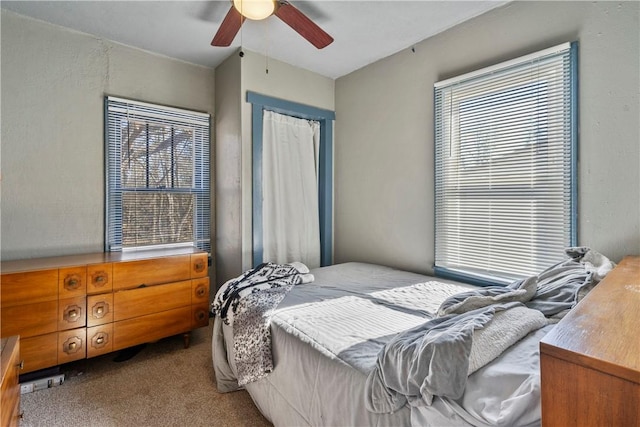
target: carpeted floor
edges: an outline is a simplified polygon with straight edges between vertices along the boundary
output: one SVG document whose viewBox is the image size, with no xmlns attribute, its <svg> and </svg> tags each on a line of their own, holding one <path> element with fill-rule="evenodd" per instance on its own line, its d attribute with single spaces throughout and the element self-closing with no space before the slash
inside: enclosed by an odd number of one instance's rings
<svg viewBox="0 0 640 427">
<path fill-rule="evenodd" d="M 216 391 L 211 355 L 211 326 L 193 331 L 190 348 L 184 349 L 182 337 L 178 336 L 169 338 L 147 345 L 131 359 L 115 363 L 117 353 L 64 365 L 61 370 L 67 374 L 63 385 L 21 395 L 21 408 L 25 415 L 20 426 L 110 427 L 177 426 L 268 426 L 272 425 L 257 410 L 250 397 L 245 391 L 222 394 Z"/>
</svg>

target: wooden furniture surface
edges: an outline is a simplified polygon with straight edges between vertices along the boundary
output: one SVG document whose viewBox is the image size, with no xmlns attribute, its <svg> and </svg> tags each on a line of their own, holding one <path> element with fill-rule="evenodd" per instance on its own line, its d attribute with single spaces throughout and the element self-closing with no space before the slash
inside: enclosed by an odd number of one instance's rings
<svg viewBox="0 0 640 427">
<path fill-rule="evenodd" d="M 9 426 L 18 426 L 21 417 L 20 412 L 20 387 L 18 377 L 19 377 L 21 364 L 20 359 L 20 341 L 18 335 L 0 339 L 0 422 L 0 426 L 4 427 Z"/>
<path fill-rule="evenodd" d="M 21 349 L 25 373 L 89 357 L 93 357 L 135 345 L 190 331 L 208 324 L 209 298 L 208 254 L 193 248 L 179 248 L 130 252 L 88 254 L 2 262 L 0 285 L 0 336 L 20 335 Z M 188 346 L 188 334 L 184 343 Z"/>
<path fill-rule="evenodd" d="M 640 323 L 640 256 L 628 256 L 542 339 L 540 344 L 541 360 L 542 426 L 640 426 L 640 334 L 638 330 Z"/>
</svg>

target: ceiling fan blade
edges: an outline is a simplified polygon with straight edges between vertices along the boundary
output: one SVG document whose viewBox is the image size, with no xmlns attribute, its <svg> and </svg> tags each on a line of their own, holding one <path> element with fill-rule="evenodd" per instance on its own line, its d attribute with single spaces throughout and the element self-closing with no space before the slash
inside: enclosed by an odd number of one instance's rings
<svg viewBox="0 0 640 427">
<path fill-rule="evenodd" d="M 220 26 L 211 43 L 212 46 L 221 46 L 219 47 L 229 46 L 240 29 L 245 19 L 236 9 L 236 8 L 232 6 Z"/>
<path fill-rule="evenodd" d="M 317 48 L 321 49 L 332 43 L 334 39 L 295 7 L 286 1 L 281 1 L 275 12 L 278 17 Z"/>
</svg>

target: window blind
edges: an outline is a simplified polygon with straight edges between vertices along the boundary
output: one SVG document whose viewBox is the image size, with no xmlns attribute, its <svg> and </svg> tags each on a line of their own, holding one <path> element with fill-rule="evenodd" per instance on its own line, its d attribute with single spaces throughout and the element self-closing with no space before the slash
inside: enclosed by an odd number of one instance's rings
<svg viewBox="0 0 640 427">
<path fill-rule="evenodd" d="M 210 253 L 210 114 L 156 105 L 113 97 L 105 97 L 106 191 L 106 251 L 116 251 L 154 247 L 195 246 Z"/>
<path fill-rule="evenodd" d="M 562 45 L 479 71 L 435 84 L 435 231 L 436 273 L 481 284 L 503 283 L 538 273 L 545 268 L 565 258 L 564 248 L 576 244 L 576 150 L 577 138 L 576 43 Z"/>
</svg>

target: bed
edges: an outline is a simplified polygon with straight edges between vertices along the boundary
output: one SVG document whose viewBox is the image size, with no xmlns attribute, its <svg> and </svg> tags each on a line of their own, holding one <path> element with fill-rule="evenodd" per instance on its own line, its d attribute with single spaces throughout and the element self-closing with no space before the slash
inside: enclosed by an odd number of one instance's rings
<svg viewBox="0 0 640 427">
<path fill-rule="evenodd" d="M 249 299 L 274 292 L 275 299 L 261 297 L 250 304 L 263 307 L 258 317 L 253 312 L 249 317 L 264 324 L 266 331 L 256 337 L 246 337 L 238 316 L 230 322 L 223 321 L 219 304 L 215 311 L 212 346 L 213 362 L 218 391 L 226 393 L 245 387 L 261 412 L 276 426 L 330 425 L 335 426 L 431 425 L 522 426 L 540 425 L 539 341 L 568 310 L 614 266 L 609 260 L 586 248 L 579 248 L 577 254 L 536 277 L 516 282 L 506 289 L 482 288 L 367 263 L 346 263 L 307 271 L 300 267 L 296 283 L 264 286 L 264 292 L 251 292 Z M 244 360 L 244 342 L 265 343 L 267 348 Z M 450 321 L 458 327 L 452 340 L 440 347 L 444 328 Z M 479 344 L 496 342 L 504 346 L 499 351 Z M 467 365 L 451 367 L 451 360 L 466 360 Z M 425 336 L 433 336 L 438 344 L 425 343 Z M 477 328 L 478 318 L 489 317 Z M 463 336 L 471 330 L 471 341 Z M 246 272 L 236 283 L 246 280 Z M 215 299 L 221 301 L 221 288 Z"/>
</svg>

